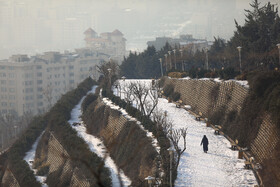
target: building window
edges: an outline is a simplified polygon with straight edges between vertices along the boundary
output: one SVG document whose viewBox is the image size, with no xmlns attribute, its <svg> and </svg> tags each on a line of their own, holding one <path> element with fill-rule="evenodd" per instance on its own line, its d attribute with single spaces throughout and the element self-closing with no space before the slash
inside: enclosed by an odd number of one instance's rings
<svg viewBox="0 0 280 187">
<path fill-rule="evenodd" d="M 8 98 L 7 95 L 1 95 L 1 99 L 3 99 L 3 100 Z"/>
<path fill-rule="evenodd" d="M 25 100 L 28 101 L 29 100 L 33 100 L 33 96 L 31 95 L 27 96 L 25 96 Z"/>
<path fill-rule="evenodd" d="M 9 80 L 9 85 L 15 85 L 15 80 Z"/>
<path fill-rule="evenodd" d="M 38 72 L 37 75 L 37 77 L 42 77 L 42 72 Z"/>
<path fill-rule="evenodd" d="M 15 91 L 15 88 L 9 88 L 9 92 L 12 93 L 16 92 Z"/>
<path fill-rule="evenodd" d="M 43 95 L 37 95 L 37 99 L 43 99 Z"/>
<path fill-rule="evenodd" d="M 9 95 L 9 99 L 11 100 L 15 100 L 16 96 L 15 98 L 15 95 Z"/>
<path fill-rule="evenodd" d="M 25 93 L 29 93 L 33 92 L 33 88 L 25 88 Z"/>
<path fill-rule="evenodd" d="M 1 87 L 1 91 L 3 92 L 7 92 L 7 88 L 5 87 Z"/>
<path fill-rule="evenodd" d="M 27 85 L 32 85 L 33 83 L 33 81 L 26 81 L 25 80 L 24 85 L 29 86 Z"/>
<path fill-rule="evenodd" d="M 9 78 L 15 78 L 15 74 L 13 73 L 9 73 Z"/>
<path fill-rule="evenodd" d="M 42 84 L 43 81 L 41 80 L 37 80 L 37 84 Z"/>
<path fill-rule="evenodd" d="M 41 65 L 37 65 L 37 69 L 42 69 L 42 66 Z"/>
</svg>

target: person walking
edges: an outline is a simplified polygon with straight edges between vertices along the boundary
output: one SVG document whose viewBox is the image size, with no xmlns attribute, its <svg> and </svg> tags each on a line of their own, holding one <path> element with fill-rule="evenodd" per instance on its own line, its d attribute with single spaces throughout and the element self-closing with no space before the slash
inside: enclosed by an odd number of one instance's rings
<svg viewBox="0 0 280 187">
<path fill-rule="evenodd" d="M 207 135 L 204 135 L 200 145 L 204 144 L 203 145 L 203 150 L 206 154 L 208 150 L 208 146 L 209 142 L 207 137 L 205 136 Z"/>
</svg>

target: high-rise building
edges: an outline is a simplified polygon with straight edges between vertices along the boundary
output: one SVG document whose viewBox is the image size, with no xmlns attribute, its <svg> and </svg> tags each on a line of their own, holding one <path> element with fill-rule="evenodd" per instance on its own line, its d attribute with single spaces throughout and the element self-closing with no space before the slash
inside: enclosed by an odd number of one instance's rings
<svg viewBox="0 0 280 187">
<path fill-rule="evenodd" d="M 26 55 L 12 55 L 9 59 L 0 61 L 0 114 L 14 114 L 21 116 L 27 112 L 31 112 L 34 114 L 46 112 L 64 93 L 76 87 L 81 81 L 90 76 L 94 76 L 94 78 L 98 78 L 98 74 L 96 70 L 96 67 L 100 62 L 108 60 L 108 56 L 84 49 L 80 49 L 73 53 L 60 54 L 59 52 L 47 52 L 42 55 L 38 55 L 30 57 Z"/>
</svg>

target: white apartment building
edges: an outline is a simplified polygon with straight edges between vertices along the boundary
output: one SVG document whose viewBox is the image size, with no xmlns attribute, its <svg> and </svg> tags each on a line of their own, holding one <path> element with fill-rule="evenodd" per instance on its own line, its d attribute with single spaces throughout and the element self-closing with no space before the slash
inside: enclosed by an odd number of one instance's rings
<svg viewBox="0 0 280 187">
<path fill-rule="evenodd" d="M 74 88 L 82 81 L 89 76 L 92 76 L 97 79 L 99 76 L 96 70 L 96 66 L 100 64 L 100 62 L 108 60 L 108 56 L 92 52 L 88 53 L 82 49 L 80 49 L 75 53 L 61 54 L 58 52 L 47 52 L 42 55 L 38 55 L 30 57 L 26 55 L 14 55 L 8 59 L 0 61 L 0 114 L 9 114 L 13 113 L 21 117 L 26 112 L 32 112 L 32 114 L 36 114 L 46 112 L 61 96 L 61 95 Z"/>
<path fill-rule="evenodd" d="M 122 36 L 125 36 L 118 30 L 117 29 L 112 32 L 108 32 L 102 33 L 101 32 L 100 37 L 91 27 L 84 32 L 85 37 L 86 45 L 90 50 L 97 51 L 100 53 L 109 54 L 111 59 L 116 60 L 120 65 L 126 53 L 126 39 Z"/>
</svg>

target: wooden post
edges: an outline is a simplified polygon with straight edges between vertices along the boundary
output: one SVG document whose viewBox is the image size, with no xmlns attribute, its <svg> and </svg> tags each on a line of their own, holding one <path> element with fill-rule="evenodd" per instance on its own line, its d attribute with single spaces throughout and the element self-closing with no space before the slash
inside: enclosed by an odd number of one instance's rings
<svg viewBox="0 0 280 187">
<path fill-rule="evenodd" d="M 210 124 L 207 120 L 206 125 L 206 127 L 210 127 Z"/>
<path fill-rule="evenodd" d="M 171 103 L 171 99 L 172 98 L 168 97 L 168 103 Z"/>
<path fill-rule="evenodd" d="M 238 155 L 238 159 L 242 159 L 243 157 L 243 151 L 241 150 L 239 150 Z"/>
</svg>

